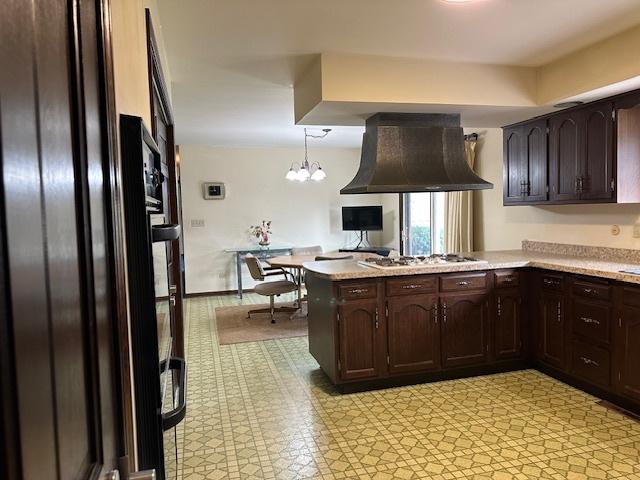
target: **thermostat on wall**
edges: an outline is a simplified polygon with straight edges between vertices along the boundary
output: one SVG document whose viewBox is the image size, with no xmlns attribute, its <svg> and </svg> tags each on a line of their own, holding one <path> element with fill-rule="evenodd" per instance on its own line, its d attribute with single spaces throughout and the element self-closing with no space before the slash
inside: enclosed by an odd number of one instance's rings
<svg viewBox="0 0 640 480">
<path fill-rule="evenodd" d="M 203 195 L 205 200 L 224 199 L 225 197 L 225 187 L 224 183 L 209 182 L 205 182 L 203 185 Z"/>
</svg>

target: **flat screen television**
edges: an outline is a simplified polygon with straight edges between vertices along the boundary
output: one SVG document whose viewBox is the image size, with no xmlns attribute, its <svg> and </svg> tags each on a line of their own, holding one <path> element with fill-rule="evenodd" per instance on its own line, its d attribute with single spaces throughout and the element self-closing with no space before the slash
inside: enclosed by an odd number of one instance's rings
<svg viewBox="0 0 640 480">
<path fill-rule="evenodd" d="M 353 207 L 342 207 L 342 226 L 343 231 L 371 231 L 382 230 L 382 206 L 355 206 Z"/>
</svg>

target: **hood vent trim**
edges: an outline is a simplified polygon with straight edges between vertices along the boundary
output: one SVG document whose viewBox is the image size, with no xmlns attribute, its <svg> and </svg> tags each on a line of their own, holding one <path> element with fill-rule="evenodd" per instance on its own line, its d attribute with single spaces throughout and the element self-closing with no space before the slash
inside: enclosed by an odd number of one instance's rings
<svg viewBox="0 0 640 480">
<path fill-rule="evenodd" d="M 352 181 L 339 192 L 343 194 L 390 193 L 457 191 L 491 189 L 494 185 L 477 176 L 468 165 L 464 148 L 464 134 L 460 124 L 460 114 L 425 114 L 379 113 L 367 118 L 359 169 Z"/>
</svg>

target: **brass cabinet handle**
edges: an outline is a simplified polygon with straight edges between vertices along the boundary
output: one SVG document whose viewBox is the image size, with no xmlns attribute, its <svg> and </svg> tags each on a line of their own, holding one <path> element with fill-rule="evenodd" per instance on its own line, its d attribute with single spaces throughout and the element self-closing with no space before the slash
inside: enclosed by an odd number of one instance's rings
<svg viewBox="0 0 640 480">
<path fill-rule="evenodd" d="M 580 317 L 580 321 L 581 320 L 585 323 L 589 324 L 593 324 L 600 325 L 600 321 L 596 320 L 598 319 L 594 319 L 587 317 Z"/>
<path fill-rule="evenodd" d="M 457 285 L 462 286 L 468 286 L 469 284 L 469 282 L 465 281 L 461 281 L 457 283 Z"/>
<path fill-rule="evenodd" d="M 561 283 L 557 280 L 553 280 L 548 278 L 544 278 L 543 281 L 545 284 L 558 286 Z"/>
<path fill-rule="evenodd" d="M 590 288 L 584 288 L 583 291 L 588 294 L 593 294 L 597 295 L 597 290 Z"/>
<path fill-rule="evenodd" d="M 446 303 L 443 303 L 442 307 L 443 311 L 443 323 L 446 323 L 447 319 L 447 307 Z"/>
<path fill-rule="evenodd" d="M 583 356 L 581 356 L 580 359 L 585 365 L 592 365 L 596 367 L 598 367 L 600 366 L 598 362 L 596 361 Z"/>
<path fill-rule="evenodd" d="M 375 329 L 378 329 L 379 327 L 379 318 L 378 309 L 376 306 L 375 313 Z"/>
<path fill-rule="evenodd" d="M 434 323 L 437 323 L 438 321 L 438 303 L 436 302 L 433 307 L 434 313 Z"/>
<path fill-rule="evenodd" d="M 501 315 L 501 298 L 502 297 L 498 296 L 497 301 L 497 314 L 499 318 Z"/>
<path fill-rule="evenodd" d="M 506 277 L 502 280 L 506 283 L 510 283 L 514 281 L 514 278 L 512 277 Z"/>
<path fill-rule="evenodd" d="M 561 306 L 561 301 L 558 301 L 557 308 L 557 321 L 560 322 L 562 321 Z"/>
<path fill-rule="evenodd" d="M 423 287 L 421 286 L 423 285 L 415 284 L 410 284 L 408 285 L 404 285 L 400 288 L 405 289 L 415 289 Z"/>
</svg>

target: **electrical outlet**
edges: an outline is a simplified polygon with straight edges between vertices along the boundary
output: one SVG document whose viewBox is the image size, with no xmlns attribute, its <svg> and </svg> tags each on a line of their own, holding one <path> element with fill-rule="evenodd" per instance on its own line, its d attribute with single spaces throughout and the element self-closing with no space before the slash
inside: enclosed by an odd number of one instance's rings
<svg viewBox="0 0 640 480">
<path fill-rule="evenodd" d="M 616 236 L 620 234 L 620 227 L 617 225 L 612 225 L 611 230 L 611 234 L 614 236 Z"/>
<path fill-rule="evenodd" d="M 633 238 L 640 238 L 640 223 L 636 223 L 633 227 Z"/>
<path fill-rule="evenodd" d="M 191 227 L 204 227 L 205 225 L 205 220 L 203 219 L 192 219 L 190 223 Z"/>
</svg>

